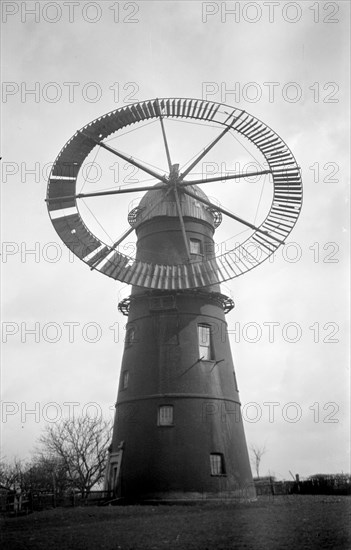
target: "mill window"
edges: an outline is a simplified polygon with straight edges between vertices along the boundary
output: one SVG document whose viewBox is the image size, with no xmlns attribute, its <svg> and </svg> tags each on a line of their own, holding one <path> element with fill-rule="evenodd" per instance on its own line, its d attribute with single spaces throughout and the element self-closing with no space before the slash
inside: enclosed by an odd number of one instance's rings
<svg viewBox="0 0 351 550">
<path fill-rule="evenodd" d="M 189 245 L 190 253 L 190 254 L 199 255 L 201 254 L 201 241 L 200 241 L 196 239 L 190 239 Z"/>
<path fill-rule="evenodd" d="M 149 305 L 150 311 L 154 311 L 171 310 L 176 309 L 176 300 L 174 295 L 166 295 L 162 296 L 159 296 L 150 298 Z"/>
<path fill-rule="evenodd" d="M 172 426 L 173 424 L 173 406 L 171 405 L 163 405 L 159 407 L 158 412 L 158 426 Z"/>
<path fill-rule="evenodd" d="M 128 387 L 129 377 L 129 371 L 124 371 L 122 377 L 122 389 L 126 389 Z"/>
<path fill-rule="evenodd" d="M 234 384 L 236 391 L 239 391 L 238 388 L 236 377 L 234 370 L 233 372 L 234 380 Z"/>
<path fill-rule="evenodd" d="M 204 360 L 210 360 L 213 358 L 211 342 L 211 329 L 210 325 L 202 324 L 198 324 L 198 336 L 199 354 L 199 358 L 202 358 Z"/>
<path fill-rule="evenodd" d="M 210 456 L 210 463 L 211 475 L 214 476 L 218 476 L 225 475 L 224 459 L 223 454 L 219 453 L 211 453 Z"/>
<path fill-rule="evenodd" d="M 136 330 L 134 326 L 131 326 L 127 328 L 127 329 L 125 337 L 125 342 L 126 346 L 132 345 L 136 340 Z"/>
</svg>

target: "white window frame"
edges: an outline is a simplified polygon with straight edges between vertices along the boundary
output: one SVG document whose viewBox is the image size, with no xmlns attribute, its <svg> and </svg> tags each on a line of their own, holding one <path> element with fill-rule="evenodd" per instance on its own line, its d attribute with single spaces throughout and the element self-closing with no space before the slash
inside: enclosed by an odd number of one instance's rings
<svg viewBox="0 0 351 550">
<path fill-rule="evenodd" d="M 202 254 L 202 250 L 201 241 L 198 239 L 194 239 L 190 238 L 189 241 L 189 251 L 191 255 L 200 255 Z M 193 247 L 196 247 L 196 250 L 193 249 Z"/>
<path fill-rule="evenodd" d="M 207 324 L 203 323 L 198 323 L 198 338 L 199 358 L 203 360 L 212 360 L 213 358 L 212 346 L 211 331 L 211 326 Z"/>
<path fill-rule="evenodd" d="M 222 453 L 211 453 L 210 456 L 210 464 L 211 476 L 221 476 L 226 475 L 225 470 L 224 457 Z"/>
<path fill-rule="evenodd" d="M 173 405 L 160 405 L 158 408 L 157 425 L 160 426 L 173 426 L 174 424 L 174 409 Z"/>
</svg>

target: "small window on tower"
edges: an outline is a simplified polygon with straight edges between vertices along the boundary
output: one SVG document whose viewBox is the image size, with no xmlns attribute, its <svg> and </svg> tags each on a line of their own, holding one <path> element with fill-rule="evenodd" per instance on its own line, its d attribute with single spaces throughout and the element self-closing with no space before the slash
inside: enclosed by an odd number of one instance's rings
<svg viewBox="0 0 351 550">
<path fill-rule="evenodd" d="M 234 379 L 234 383 L 236 391 L 239 391 L 238 388 L 236 377 L 235 373 L 233 370 Z"/>
<path fill-rule="evenodd" d="M 170 310 L 176 309 L 176 299 L 174 295 L 162 295 L 164 296 L 159 296 L 150 298 L 149 303 L 149 307 L 151 311 L 155 311 Z"/>
<path fill-rule="evenodd" d="M 122 381 L 122 389 L 126 389 L 128 387 L 129 377 L 129 371 L 125 371 L 123 372 Z"/>
<path fill-rule="evenodd" d="M 127 329 L 125 337 L 125 342 L 126 346 L 132 345 L 136 340 L 136 330 L 134 326 L 131 326 L 127 328 Z"/>
<path fill-rule="evenodd" d="M 222 454 L 220 453 L 211 453 L 210 456 L 210 461 L 211 475 L 214 476 L 218 476 L 225 475 L 224 458 Z"/>
<path fill-rule="evenodd" d="M 199 255 L 201 255 L 201 241 L 200 241 L 196 239 L 190 239 L 190 247 L 189 245 L 190 250 L 190 254 Z"/>
<path fill-rule="evenodd" d="M 158 426 L 172 426 L 173 424 L 173 406 L 171 405 L 163 405 L 159 407 L 158 412 Z"/>
<path fill-rule="evenodd" d="M 199 354 L 199 358 L 206 360 L 212 360 L 211 337 L 211 329 L 210 325 L 200 324 L 198 326 L 198 336 Z"/>
</svg>

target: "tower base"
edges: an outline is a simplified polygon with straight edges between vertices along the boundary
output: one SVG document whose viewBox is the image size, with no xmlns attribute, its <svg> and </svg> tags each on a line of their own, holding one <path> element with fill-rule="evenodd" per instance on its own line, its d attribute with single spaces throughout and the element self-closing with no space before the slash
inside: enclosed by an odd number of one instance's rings
<svg viewBox="0 0 351 550">
<path fill-rule="evenodd" d="M 105 490 L 113 491 L 114 497 L 130 503 L 162 502 L 249 501 L 256 497 L 246 444 L 238 390 L 230 348 L 225 313 L 233 307 L 232 301 L 217 291 L 135 292 L 119 309 L 128 316 L 125 349 L 122 364 L 113 435 Z"/>
</svg>

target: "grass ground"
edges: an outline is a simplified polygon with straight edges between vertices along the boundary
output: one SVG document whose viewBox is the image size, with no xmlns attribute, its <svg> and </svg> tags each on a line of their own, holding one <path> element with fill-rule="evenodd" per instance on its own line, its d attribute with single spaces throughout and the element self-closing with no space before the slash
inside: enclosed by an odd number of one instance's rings
<svg viewBox="0 0 351 550">
<path fill-rule="evenodd" d="M 1 549 L 6 550 L 90 550 L 94 549 L 117 550 L 172 549 L 183 550 L 228 550 L 232 549 L 267 550 L 317 550 L 321 549 L 346 550 L 351 548 L 351 497 L 343 496 L 292 496 L 261 497 L 254 503 L 207 503 L 192 505 L 57 508 L 15 518 L 1 518 Z"/>
</svg>

